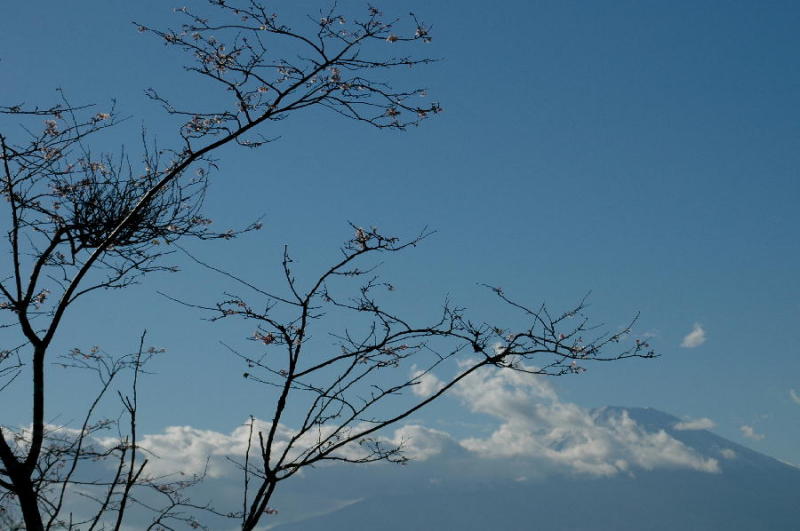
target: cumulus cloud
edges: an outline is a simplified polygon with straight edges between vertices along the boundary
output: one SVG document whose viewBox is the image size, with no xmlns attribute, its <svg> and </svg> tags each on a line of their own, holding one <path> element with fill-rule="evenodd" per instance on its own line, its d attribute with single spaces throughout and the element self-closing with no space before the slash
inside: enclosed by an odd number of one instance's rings
<svg viewBox="0 0 800 531">
<path fill-rule="evenodd" d="M 792 400 L 799 405 L 800 405 L 800 396 L 794 389 L 790 389 L 789 394 Z"/>
<path fill-rule="evenodd" d="M 409 458 L 418 461 L 440 458 L 464 458 L 496 475 L 508 474 L 511 478 L 523 475 L 564 472 L 603 476 L 660 468 L 684 468 L 711 473 L 720 472 L 719 457 L 731 459 L 734 454 L 723 451 L 714 456 L 703 456 L 672 436 L 665 429 L 651 430 L 639 425 L 626 411 L 613 409 L 589 410 L 573 403 L 562 401 L 553 386 L 545 378 L 513 371 L 487 368 L 466 378 L 453 390 L 471 412 L 487 415 L 497 419 L 496 427 L 487 435 L 467 437 L 459 441 L 447 432 L 412 423 L 383 434 L 382 440 L 388 444 L 401 445 Z M 227 433 L 184 426 L 167 427 L 163 432 L 142 437 L 140 443 L 151 459 L 151 472 L 161 474 L 181 472 L 188 474 L 206 473 L 208 477 L 215 478 L 237 473 L 229 458 L 243 459 L 251 429 L 246 423 Z M 411 373 L 420 382 L 412 389 L 417 396 L 428 396 L 441 388 L 442 382 L 431 373 Z M 300 452 L 337 427 L 329 426 L 301 438 L 295 451 Z M 709 418 L 678 422 L 674 427 L 679 430 L 709 429 L 715 425 Z M 275 438 L 276 450 L 281 451 L 298 432 L 281 424 Z M 365 450 L 356 444 L 341 453 L 349 458 L 360 457 Z M 754 438 L 764 438 L 747 427 L 742 426 L 743 433 Z M 255 432 L 268 430 L 267 424 L 256 419 Z M 506 467 L 502 463 L 514 463 L 513 467 Z"/>
<path fill-rule="evenodd" d="M 698 430 L 708 430 L 713 429 L 716 425 L 714 421 L 708 418 L 700 418 L 692 420 L 680 422 L 674 425 L 674 429 L 681 431 Z"/>
<path fill-rule="evenodd" d="M 472 411 L 491 415 L 501 420 L 501 425 L 487 438 L 468 438 L 460 442 L 464 447 L 483 458 L 532 458 L 575 472 L 607 476 L 629 471 L 633 466 L 648 470 L 660 467 L 682 467 L 707 472 L 719 472 L 719 464 L 716 459 L 703 457 L 664 431 L 648 432 L 641 427 L 624 411 L 618 414 L 606 414 L 602 411 L 591 412 L 575 404 L 561 401 L 550 384 L 543 379 L 526 374 L 504 370 L 471 375 L 456 390 L 456 394 L 461 397 Z"/>
<path fill-rule="evenodd" d="M 755 440 L 763 440 L 765 437 L 765 435 L 757 433 L 753 427 L 748 425 L 743 425 L 739 427 L 739 428 L 743 435 L 748 438 Z"/>
<path fill-rule="evenodd" d="M 446 432 L 439 430 L 429 428 L 419 425 L 406 425 L 396 430 L 390 442 L 396 445 L 401 445 L 403 449 L 404 455 L 415 461 L 423 461 L 440 454 L 452 452 L 458 450 L 458 446 L 455 440 Z"/>
<path fill-rule="evenodd" d="M 203 430 L 188 426 L 169 426 L 161 433 L 145 435 L 140 441 L 140 446 L 151 456 L 149 468 L 161 474 L 173 474 L 179 472 L 187 474 L 197 474 L 205 472 L 208 477 L 216 478 L 227 474 L 229 466 L 227 458 L 241 458 L 245 455 L 250 435 L 249 423 L 235 428 L 232 432 L 226 433 L 210 430 Z M 285 449 L 287 443 L 296 432 L 283 425 L 278 425 L 275 437 L 275 450 L 279 452 Z M 270 427 L 263 421 L 255 420 L 254 433 L 262 432 L 267 433 Z M 316 431 L 307 436 L 313 440 L 319 435 Z M 301 440 L 296 451 L 301 451 L 304 446 Z"/>
<path fill-rule="evenodd" d="M 695 348 L 705 343 L 707 338 L 705 329 L 698 322 L 693 325 L 692 331 L 685 336 L 681 342 L 681 346 L 685 348 Z"/>
<path fill-rule="evenodd" d="M 246 451 L 249 434 L 249 426 L 242 425 L 236 428 L 230 433 L 199 429 L 189 426 L 167 426 L 162 433 L 148 434 L 140 439 L 140 445 L 150 457 L 149 471 L 161 474 L 200 474 L 205 472 L 208 477 L 215 478 L 225 475 L 229 469 L 226 457 L 243 457 Z M 286 441 L 291 435 L 290 431 L 280 426 L 276 437 L 280 441 Z M 254 431 L 266 429 L 265 423 L 257 421 Z M 108 441 L 112 444 L 116 441 Z"/>
<path fill-rule="evenodd" d="M 436 376 L 432 373 L 420 370 L 416 370 L 416 367 L 412 367 L 412 373 L 411 377 L 415 380 L 415 384 L 412 388 L 412 392 L 416 395 L 425 398 L 429 397 L 439 391 L 445 384 Z"/>
<path fill-rule="evenodd" d="M 246 452 L 250 430 L 248 422 L 227 433 L 210 430 L 203 430 L 187 426 L 173 426 L 165 428 L 161 433 L 144 435 L 139 444 L 147 454 L 150 461 L 148 468 L 153 474 L 204 474 L 211 478 L 220 478 L 232 472 L 229 458 L 242 459 Z M 457 452 L 460 448 L 457 443 L 448 433 L 418 425 L 411 424 L 400 427 L 393 432 L 380 438 L 385 443 L 402 447 L 405 456 L 416 461 L 423 461 L 435 455 Z M 299 439 L 289 454 L 290 459 L 310 447 L 317 441 L 335 430 L 338 426 L 328 426 L 308 433 Z M 280 424 L 276 433 L 274 447 L 276 454 L 284 450 L 290 440 L 298 432 Z M 355 444 L 338 451 L 338 455 L 354 459 L 366 456 L 366 450 Z M 268 432 L 269 426 L 263 421 L 256 419 L 253 432 Z M 117 443 L 117 439 L 106 439 L 106 447 Z"/>
</svg>

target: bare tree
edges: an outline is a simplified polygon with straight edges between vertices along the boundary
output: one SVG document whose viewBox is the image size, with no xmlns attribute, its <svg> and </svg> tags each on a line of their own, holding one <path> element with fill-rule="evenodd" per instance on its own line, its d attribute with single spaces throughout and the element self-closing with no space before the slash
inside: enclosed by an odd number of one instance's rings
<svg viewBox="0 0 800 531">
<path fill-rule="evenodd" d="M 255 529 L 263 515 L 276 512 L 268 505 L 279 483 L 312 466 L 326 462 L 367 463 L 378 461 L 404 463 L 403 445 L 380 436 L 380 430 L 400 422 L 448 392 L 461 381 L 483 368 L 492 367 L 535 375 L 558 376 L 582 373 L 587 363 L 656 356 L 648 343 L 638 340 L 621 345 L 635 321 L 612 334 L 590 324 L 583 301 L 570 310 L 553 315 L 544 304 L 533 309 L 512 300 L 500 288 L 487 286 L 502 301 L 520 312 L 528 323 L 520 330 L 467 318 L 465 310 L 446 300 L 437 319 L 423 324 L 394 312 L 381 300 L 395 287 L 375 274 L 377 264 L 363 263 L 374 255 L 393 254 L 417 245 L 429 235 L 426 231 L 406 242 L 381 234 L 378 230 L 353 226 L 356 235 L 341 248 L 341 258 L 303 288 L 290 269 L 293 261 L 285 250 L 282 265 L 286 293 L 272 292 L 202 262 L 198 262 L 234 280 L 253 294 L 255 302 L 228 292 L 226 299 L 211 306 L 182 303 L 211 312 L 211 320 L 238 318 L 254 323 L 257 331 L 249 338 L 260 346 L 253 355 L 231 348 L 246 364 L 244 378 L 267 386 L 274 391 L 274 409 L 261 412 L 271 421 L 258 426 L 251 416 L 249 445 L 244 461 L 237 463 L 244 474 L 242 529 Z M 332 331 L 325 324 L 329 320 L 348 323 L 346 330 Z M 441 370 L 454 363 L 459 369 L 452 375 L 440 379 Z M 296 428 L 286 427 L 294 421 Z"/>
<path fill-rule="evenodd" d="M 90 529 L 120 528 L 130 508 L 145 509 L 152 515 L 151 529 L 167 528 L 167 524 L 183 523 L 195 528 L 203 527 L 197 516 L 213 514 L 224 516 L 209 505 L 200 506 L 192 503 L 185 491 L 205 479 L 203 474 L 188 476 L 155 476 L 145 470 L 149 461 L 146 451 L 139 446 L 137 437 L 138 383 L 151 359 L 164 351 L 153 347 L 145 348 L 143 333 L 136 353 L 113 357 L 96 346 L 86 350 L 75 348 L 57 358 L 55 365 L 63 369 L 88 371 L 96 376 L 99 383 L 97 394 L 90 400 L 79 426 L 75 428 L 52 424 L 44 425 L 42 448 L 33 479 L 45 529 Z M 6 430 L 14 455 L 23 455 L 30 450 L 32 438 L 31 428 Z M 116 389 L 117 396 L 123 405 L 123 415 L 111 418 L 96 418 L 99 406 Z M 0 496 L 0 515 L 9 520 L 5 525 L 13 528 L 15 511 L 11 502 L 15 494 L 10 488 Z M 93 502 L 94 509 L 87 511 L 86 501 Z M 126 373 L 130 375 L 129 382 L 120 381 Z M 121 391 L 127 383 L 129 390 Z M 72 507 L 80 507 L 77 514 Z"/>
<path fill-rule="evenodd" d="M 404 461 L 401 447 L 382 438 L 379 431 L 408 417 L 484 366 L 552 376 L 581 372 L 583 362 L 654 356 L 648 345 L 640 342 L 611 354 L 605 351 L 628 331 L 598 335 L 582 315 L 583 303 L 567 313 L 552 316 L 545 307 L 527 308 L 493 287 L 497 296 L 523 313 L 530 323 L 519 331 L 466 318 L 464 310 L 447 302 L 437 321 L 419 324 L 395 314 L 378 302 L 378 291 L 392 288 L 359 263 L 369 256 L 394 253 L 418 244 L 428 233 L 406 242 L 358 226 L 339 260 L 303 289 L 293 276 L 288 252 L 282 263 L 288 291 L 282 296 L 243 282 L 262 298 L 255 304 L 235 295 L 207 308 L 215 319 L 238 317 L 259 323 L 253 339 L 265 349 L 256 355 L 239 353 L 248 367 L 245 377 L 277 389 L 276 404 L 266 427 L 251 423 L 251 444 L 241 465 L 245 483 L 241 511 L 222 513 L 207 505 L 194 505 L 183 492 L 201 477 L 179 480 L 150 476 L 136 433 L 136 387 L 147 352 L 142 341 L 135 355 L 115 359 L 97 350 L 75 350 L 65 359 L 55 359 L 51 347 L 68 311 L 79 298 L 128 287 L 150 273 L 174 270 L 167 260 L 179 239 L 231 238 L 260 226 L 257 222 L 240 230 L 213 232 L 201 209 L 209 174 L 218 167 L 214 152 L 229 143 L 256 149 L 276 137 L 269 127 L 300 110 L 318 106 L 382 129 L 404 129 L 442 110 L 436 102 L 419 105 L 425 90 L 396 88 L 394 70 L 431 62 L 401 53 L 397 47 L 430 41 L 429 28 L 416 17 L 388 21 L 374 6 L 347 18 L 334 7 L 308 19 L 305 29 L 293 29 L 256 1 L 211 0 L 206 8 L 176 10 L 183 22 L 176 29 L 158 29 L 136 22 L 136 28 L 189 55 L 187 70 L 199 76 L 218 96 L 208 109 L 184 108 L 180 98 L 151 89 L 146 93 L 178 122 L 175 146 L 159 149 L 143 132 L 138 155 L 95 153 L 90 146 L 120 120 L 114 107 L 99 109 L 62 102 L 48 107 L 0 106 L 0 114 L 23 123 L 21 139 L 0 132 L 2 191 L 7 203 L 7 266 L 0 282 L 5 331 L 17 339 L 0 354 L 0 391 L 21 385 L 19 376 L 31 374 L 26 389 L 32 405 L 29 429 L 0 426 L 0 505 L 16 504 L 27 529 L 121 527 L 131 504 L 153 510 L 152 529 L 166 528 L 175 522 L 201 527 L 192 510 L 239 518 L 243 529 L 254 529 L 266 513 L 277 485 L 304 468 L 328 461 Z M 46 421 L 45 377 L 52 374 L 49 361 L 96 372 L 100 391 L 84 413 L 82 426 L 70 432 L 51 428 Z M 120 391 L 124 422 L 112 424 L 118 431 L 115 445 L 96 446 L 91 435 L 110 424 L 95 418 L 95 407 L 122 373 L 133 374 L 129 395 Z M 333 311 L 352 319 L 353 326 L 335 335 L 335 349 L 314 341 L 311 330 Z M 98 506 L 94 515 L 74 520 L 63 500 L 78 488 Z M 111 459 L 117 466 L 109 479 L 87 479 L 76 471 L 92 459 Z M 458 357 L 462 368 L 447 379 L 435 380 L 430 394 L 408 393 L 434 378 L 434 371 Z M 305 406 L 294 431 L 283 430 L 289 403 Z"/>
<path fill-rule="evenodd" d="M 147 273 L 172 270 L 164 260 L 170 252 L 169 244 L 181 238 L 229 238 L 259 227 L 257 223 L 238 231 L 212 232 L 200 212 L 208 172 L 217 166 L 211 154 L 228 143 L 254 148 L 269 142 L 266 127 L 301 109 L 320 106 L 379 128 L 403 129 L 441 110 L 436 102 L 422 107 L 408 102 L 423 91 L 392 88 L 387 71 L 430 62 L 408 56 L 391 56 L 386 47 L 430 40 L 427 28 L 412 15 L 409 23 L 385 20 L 377 9 L 371 7 L 350 22 L 332 9 L 311 20 L 309 30 L 295 31 L 255 1 L 236 7 L 223 0 L 214 0 L 203 17 L 185 8 L 177 11 L 185 19 L 179 30 L 160 30 L 138 23 L 135 27 L 190 55 L 188 69 L 221 91 L 219 108 L 188 110 L 152 89 L 147 94 L 180 122 L 175 147 L 160 150 L 144 137 L 136 165 L 127 151 L 116 155 L 92 151 L 95 138 L 120 121 L 115 110 L 72 105 L 64 98 L 60 104 L 44 107 L 17 104 L 0 107 L 0 114 L 20 121 L 22 136 L 18 141 L 8 130 L 0 134 L 0 157 L 2 161 L 2 192 L 8 206 L 7 252 L 10 258 L 0 283 L 1 307 L 7 315 L 4 327 L 18 338 L 0 356 L 0 389 L 5 389 L 25 371 L 30 371 L 31 422 L 23 444 L 15 445 L 12 429 L 0 427 L 0 488 L 17 502 L 27 529 L 38 530 L 57 525 L 60 506 L 45 498 L 42 464 L 53 455 L 53 441 L 48 441 L 45 408 L 45 380 L 49 350 L 67 312 L 78 299 L 101 290 L 125 288 Z"/>
</svg>

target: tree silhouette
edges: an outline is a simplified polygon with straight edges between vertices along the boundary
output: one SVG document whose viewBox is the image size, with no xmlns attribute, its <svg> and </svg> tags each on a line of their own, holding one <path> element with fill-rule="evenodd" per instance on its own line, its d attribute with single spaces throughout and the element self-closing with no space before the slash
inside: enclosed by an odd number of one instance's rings
<svg viewBox="0 0 800 531">
<path fill-rule="evenodd" d="M 406 53 L 405 47 L 430 41 L 429 29 L 419 18 L 388 19 L 374 6 L 346 19 L 334 6 L 295 30 L 258 2 L 213 0 L 205 8 L 176 10 L 180 26 L 164 30 L 135 22 L 135 28 L 186 54 L 187 68 L 216 92 L 216 108 L 185 108 L 182 101 L 151 88 L 146 94 L 179 122 L 172 147 L 160 148 L 145 134 L 116 155 L 91 149 L 120 121 L 117 109 L 72 104 L 66 97 L 50 106 L 15 104 L 0 107 L 0 114 L 23 127 L 0 132 L 0 152 L 8 257 L 0 287 L 5 329 L 16 341 L 0 353 L 0 392 L 29 373 L 27 388 L 32 406 L 28 428 L 0 427 L 0 508 L 17 507 L 27 530 L 120 527 L 131 504 L 153 510 L 152 529 L 167 528 L 169 522 L 201 527 L 191 510 L 241 518 L 242 529 L 253 529 L 266 513 L 277 484 L 307 466 L 330 460 L 353 462 L 403 461 L 402 447 L 387 445 L 376 432 L 401 420 L 448 391 L 465 376 L 485 366 L 556 376 L 581 371 L 580 362 L 654 356 L 645 343 L 608 355 L 604 350 L 627 332 L 586 337 L 592 331 L 582 316 L 583 304 L 559 317 L 518 304 L 495 287 L 495 294 L 528 316 L 531 324 L 518 332 L 466 318 L 462 309 L 446 303 L 438 321 L 420 325 L 384 310 L 374 293 L 388 287 L 357 263 L 373 255 L 395 253 L 421 242 L 426 233 L 406 242 L 358 226 L 339 259 L 303 292 L 292 275 L 288 252 L 283 263 L 289 294 L 281 297 L 259 288 L 260 306 L 235 297 L 207 307 L 218 318 L 243 318 L 260 324 L 254 339 L 268 350 L 283 350 L 283 359 L 240 354 L 250 368 L 245 377 L 278 388 L 279 394 L 269 426 L 251 425 L 251 451 L 241 465 L 245 479 L 242 511 L 225 512 L 191 502 L 183 492 L 203 476 L 174 480 L 150 475 L 136 438 L 137 383 L 147 359 L 155 353 L 141 342 L 135 354 L 115 357 L 99 350 L 74 350 L 58 361 L 66 366 L 95 372 L 100 389 L 77 431 L 47 425 L 45 386 L 53 340 L 77 299 L 128 287 L 150 273 L 174 271 L 165 259 L 182 239 L 229 239 L 261 227 L 260 223 L 221 232 L 212 231 L 201 210 L 208 180 L 218 166 L 214 153 L 229 144 L 255 149 L 271 143 L 271 126 L 306 108 L 321 107 L 380 129 L 404 129 L 442 111 L 437 102 L 420 105 L 423 89 L 397 87 L 398 69 L 432 62 Z M 310 328 L 325 316 L 323 308 L 353 317 L 357 331 L 338 335 L 338 352 L 309 355 Z M 418 401 L 375 414 L 376 406 L 418 386 L 442 362 L 467 353 L 464 369 Z M 125 373 L 133 375 L 127 392 L 118 391 L 124 415 L 113 423 L 120 435 L 110 447 L 92 444 L 92 434 L 110 425 L 94 418 L 96 405 Z M 289 400 L 306 401 L 307 414 L 287 442 L 275 437 Z M 78 522 L 65 512 L 64 498 L 79 486 L 98 506 L 93 515 Z M 75 471 L 96 460 L 116 462 L 111 478 L 87 478 Z M 363 281 L 350 296 L 339 293 L 338 282 Z M 413 361 L 418 367 L 411 375 L 404 369 Z M 385 385 L 384 374 L 397 381 Z"/>
</svg>

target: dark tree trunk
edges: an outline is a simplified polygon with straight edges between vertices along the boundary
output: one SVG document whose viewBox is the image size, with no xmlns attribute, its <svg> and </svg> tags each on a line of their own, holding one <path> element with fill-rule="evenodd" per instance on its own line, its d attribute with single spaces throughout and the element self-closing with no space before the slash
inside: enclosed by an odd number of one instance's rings
<svg viewBox="0 0 800 531">
<path fill-rule="evenodd" d="M 19 504 L 23 517 L 27 531 L 44 531 L 44 527 L 37 501 L 37 495 L 30 480 L 26 478 L 18 478 L 14 483 Z"/>
</svg>

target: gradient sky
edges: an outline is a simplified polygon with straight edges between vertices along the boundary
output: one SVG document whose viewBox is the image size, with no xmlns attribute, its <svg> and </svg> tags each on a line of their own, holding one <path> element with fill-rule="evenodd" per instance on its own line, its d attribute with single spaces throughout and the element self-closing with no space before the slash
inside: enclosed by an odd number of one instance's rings
<svg viewBox="0 0 800 531">
<path fill-rule="evenodd" d="M 800 174 L 800 4 L 795 2 L 627 1 L 606 2 L 441 0 L 385 3 L 401 16 L 411 9 L 432 27 L 433 42 L 422 50 L 442 61 L 404 74 L 414 85 L 425 86 L 446 112 L 405 133 L 375 130 L 321 111 L 295 115 L 266 132 L 282 138 L 257 152 L 225 149 L 208 197 L 208 214 L 219 228 L 246 223 L 263 214 L 265 230 L 234 241 L 192 245 L 197 255 L 268 287 L 276 281 L 282 245 L 290 244 L 301 279 L 336 257 L 339 244 L 352 236 L 347 221 L 409 236 L 426 225 L 439 231 L 424 244 L 387 265 L 386 273 L 398 286 L 398 303 L 406 313 L 425 315 L 448 294 L 478 315 L 501 323 L 507 316 L 475 283 L 494 283 L 520 301 L 566 309 L 590 290 L 591 315 L 613 329 L 641 311 L 637 332 L 650 336 L 662 358 L 589 367 L 586 374 L 551 381 L 564 399 L 588 408 L 606 405 L 654 407 L 684 418 L 711 418 L 721 435 L 778 458 L 800 464 L 800 404 L 789 391 L 800 393 L 800 283 L 798 279 Z M 0 95 L 3 104 L 53 102 L 61 86 L 75 103 L 97 103 L 100 111 L 115 97 L 121 113 L 132 117 L 109 142 L 109 148 L 136 141 L 142 123 L 165 144 L 171 141 L 169 121 L 142 94 L 148 86 L 188 98 L 201 97 L 178 56 L 130 24 L 170 25 L 172 4 L 161 0 L 7 3 L 0 18 Z M 264 391 L 242 381 L 240 364 L 218 341 L 240 342 L 251 333 L 250 326 L 215 326 L 158 295 L 159 290 L 198 302 L 212 302 L 226 286 L 218 279 L 182 260 L 183 274 L 155 277 L 123 293 L 100 293 L 74 310 L 58 338 L 60 349 L 97 344 L 109 351 L 131 351 L 145 327 L 152 342 L 169 350 L 144 385 L 141 425 L 146 433 L 179 424 L 229 432 L 258 409 Z M 420 422 L 468 433 L 473 418 L 456 399 L 448 399 L 417 417 Z M 61 381 L 51 372 L 50 412 L 75 410 L 82 402 L 75 383 Z M 273 2 L 276 11 L 291 16 L 316 11 L 317 1 Z M 706 340 L 680 345 L 697 324 Z"/>
</svg>

